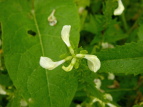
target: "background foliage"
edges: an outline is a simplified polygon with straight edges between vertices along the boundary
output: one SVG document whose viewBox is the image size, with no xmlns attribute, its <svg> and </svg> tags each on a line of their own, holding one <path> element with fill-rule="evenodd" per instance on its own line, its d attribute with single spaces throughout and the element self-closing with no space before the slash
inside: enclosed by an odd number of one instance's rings
<svg viewBox="0 0 143 107">
<path fill-rule="evenodd" d="M 122 0 L 125 7 L 125 10 L 121 16 L 114 16 L 112 12 L 116 9 L 118 4 L 116 0 L 42 0 L 0 0 L 0 40 L 2 40 L 2 45 L 0 42 L 0 107 L 40 107 L 38 106 L 46 107 L 100 107 L 108 107 L 108 102 L 118 107 L 142 107 L 143 103 L 143 78 L 142 74 L 143 70 L 143 16 L 142 12 L 143 6 L 143 0 Z M 56 61 L 61 59 L 65 56 L 69 54 L 67 49 L 60 36 L 61 30 L 64 25 L 72 25 L 70 40 L 76 51 L 86 49 L 89 54 L 97 55 L 101 62 L 101 68 L 97 73 L 91 72 L 88 68 L 85 60 L 81 60 L 79 68 L 67 73 L 59 67 L 51 71 L 45 70 L 39 66 L 39 62 L 40 56 L 47 56 Z M 55 8 L 55 16 L 58 22 L 55 26 L 50 26 L 47 19 L 53 10 Z M 95 79 L 101 79 L 101 86 L 99 90 L 96 86 Z M 109 73 L 113 73 L 116 77 L 111 80 L 108 77 Z M 112 101 L 105 97 L 107 93 L 112 95 L 113 99 Z M 99 99 L 100 101 L 95 102 L 95 99 Z M 6 93 L 1 93 L 3 89 Z"/>
</svg>

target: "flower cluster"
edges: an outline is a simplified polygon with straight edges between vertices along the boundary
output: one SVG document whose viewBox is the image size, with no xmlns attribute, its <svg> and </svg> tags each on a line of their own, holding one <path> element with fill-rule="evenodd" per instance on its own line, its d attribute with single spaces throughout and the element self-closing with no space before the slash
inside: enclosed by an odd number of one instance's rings
<svg viewBox="0 0 143 107">
<path fill-rule="evenodd" d="M 76 63 L 78 59 L 82 59 L 83 58 L 87 59 L 88 66 L 91 71 L 96 72 L 98 71 L 101 65 L 100 60 L 96 57 L 98 56 L 93 55 L 85 54 L 78 53 L 80 54 L 75 54 L 74 50 L 70 43 L 69 36 L 70 38 L 70 31 L 71 27 L 70 25 L 67 25 L 63 26 L 61 33 L 61 37 L 64 42 L 68 48 L 71 55 L 71 56 L 66 57 L 66 58 L 59 61 L 54 62 L 53 60 L 48 57 L 41 56 L 40 59 L 40 63 L 41 67 L 46 68 L 44 69 L 52 70 L 65 62 L 71 60 L 71 62 L 67 67 L 63 66 L 62 67 L 63 70 L 67 71 L 67 72 L 72 70 Z"/>
</svg>

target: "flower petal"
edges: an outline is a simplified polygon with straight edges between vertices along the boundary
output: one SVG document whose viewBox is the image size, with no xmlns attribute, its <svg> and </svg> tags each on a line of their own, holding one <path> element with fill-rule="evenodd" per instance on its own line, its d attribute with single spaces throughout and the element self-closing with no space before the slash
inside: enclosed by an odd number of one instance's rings
<svg viewBox="0 0 143 107">
<path fill-rule="evenodd" d="M 96 86 L 94 86 L 98 89 L 100 89 L 101 85 L 102 84 L 100 79 L 94 79 L 94 82 Z"/>
<path fill-rule="evenodd" d="M 61 32 L 61 37 L 62 39 L 69 48 L 71 45 L 69 40 L 69 36 L 71 35 L 69 35 L 71 27 L 70 25 L 64 25 Z"/>
<path fill-rule="evenodd" d="M 0 95 L 6 95 L 7 93 L 4 89 L 4 85 L 3 87 L 0 83 Z"/>
<path fill-rule="evenodd" d="M 62 66 L 62 68 L 63 70 L 68 72 L 72 70 L 73 66 L 73 65 L 70 64 L 70 65 L 66 67 L 64 66 Z"/>
<path fill-rule="evenodd" d="M 104 98 L 110 100 L 108 101 L 113 101 L 113 96 L 112 98 L 111 94 L 106 93 L 105 95 L 104 93 Z"/>
<path fill-rule="evenodd" d="M 62 69 L 68 72 L 72 70 L 74 65 L 75 65 L 76 61 L 76 58 L 73 58 L 70 64 L 68 65 L 70 66 L 64 67 L 66 66 L 62 66 Z"/>
<path fill-rule="evenodd" d="M 108 73 L 108 79 L 110 80 L 114 80 L 115 79 L 115 75 L 112 73 Z"/>
<path fill-rule="evenodd" d="M 116 107 L 118 106 L 111 104 L 113 103 L 108 103 L 106 104 L 110 107 Z"/>
<path fill-rule="evenodd" d="M 101 64 L 99 58 L 98 60 L 97 56 L 93 55 L 90 55 L 86 54 L 84 58 L 88 60 L 88 66 L 91 71 L 97 72 L 100 68 Z"/>
<path fill-rule="evenodd" d="M 23 107 L 27 107 L 28 105 L 27 101 L 23 99 L 21 99 L 20 102 L 20 106 Z"/>
<path fill-rule="evenodd" d="M 104 42 L 100 45 L 102 45 L 102 49 L 113 48 L 115 47 L 111 44 L 107 42 Z"/>
<path fill-rule="evenodd" d="M 124 6 L 121 0 L 118 0 L 118 9 L 117 7 L 114 11 L 114 15 L 121 15 L 124 10 Z"/>
<path fill-rule="evenodd" d="M 46 69 L 51 70 L 52 70 L 58 66 L 65 62 L 65 60 L 61 60 L 56 62 L 52 61 L 50 58 L 46 57 L 40 57 L 40 66 Z"/>
<path fill-rule="evenodd" d="M 95 97 L 92 101 L 93 103 L 98 102 L 101 104 L 101 107 L 105 107 L 105 103 L 101 100 L 100 99 Z"/>
</svg>

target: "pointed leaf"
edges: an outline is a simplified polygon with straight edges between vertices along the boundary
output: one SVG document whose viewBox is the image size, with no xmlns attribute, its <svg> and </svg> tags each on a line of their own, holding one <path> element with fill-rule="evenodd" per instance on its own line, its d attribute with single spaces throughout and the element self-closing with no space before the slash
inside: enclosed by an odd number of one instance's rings
<svg viewBox="0 0 143 107">
<path fill-rule="evenodd" d="M 63 25 L 72 25 L 70 36 L 71 35 L 70 39 L 76 47 L 79 40 L 79 20 L 77 12 L 76 7 L 72 0 L 36 0 L 32 1 L 28 0 L 4 0 L 0 2 L 0 9 L 1 7 L 0 14 L 1 18 L 0 19 L 2 24 L 3 42 L 3 47 L 5 58 L 5 62 L 10 76 L 14 84 L 21 95 L 28 101 L 30 107 L 38 107 L 42 105 L 42 107 L 68 107 L 75 93 L 77 86 L 77 81 L 74 75 L 74 70 L 68 73 L 62 70 L 61 66 L 51 71 L 46 70 L 39 66 L 39 61 L 41 56 L 45 56 L 49 57 L 55 61 L 61 60 L 60 55 L 66 53 L 67 49 L 61 38 L 61 32 Z M 48 17 L 51 13 L 55 8 L 55 16 L 57 20 L 57 24 L 54 26 L 50 26 L 47 20 Z"/>
</svg>

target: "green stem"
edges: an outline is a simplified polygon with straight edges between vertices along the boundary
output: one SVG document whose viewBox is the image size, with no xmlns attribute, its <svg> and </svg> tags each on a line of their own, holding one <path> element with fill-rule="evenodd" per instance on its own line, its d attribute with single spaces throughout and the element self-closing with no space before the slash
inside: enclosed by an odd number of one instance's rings
<svg viewBox="0 0 143 107">
<path fill-rule="evenodd" d="M 105 92 L 109 92 L 120 91 L 132 91 L 136 89 L 117 89 L 115 90 L 109 90 Z"/>
<path fill-rule="evenodd" d="M 124 11 L 121 16 L 125 30 L 126 32 L 128 30 L 128 26 L 124 13 Z"/>
<path fill-rule="evenodd" d="M 70 45 L 70 47 L 68 47 L 71 54 L 71 55 L 75 56 L 75 54 L 73 49 Z"/>
</svg>

